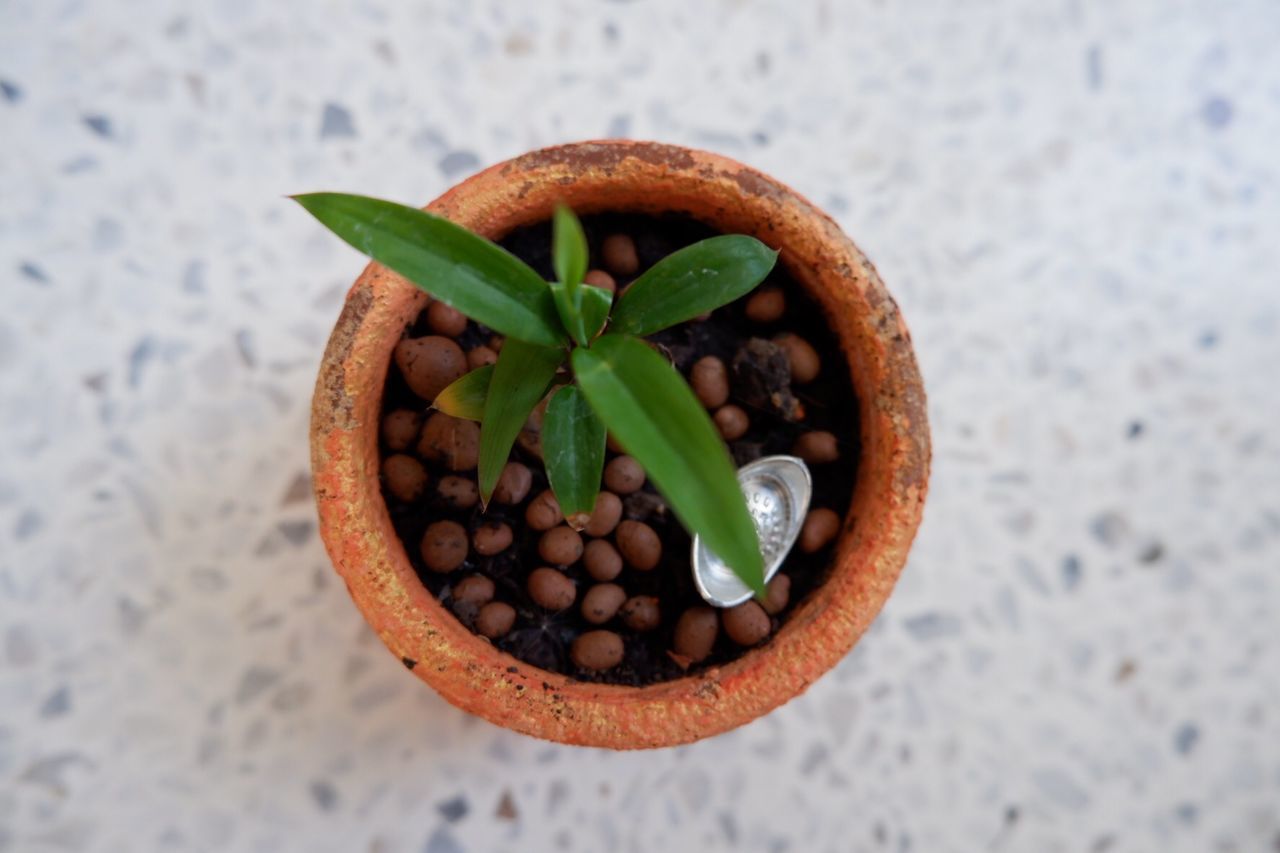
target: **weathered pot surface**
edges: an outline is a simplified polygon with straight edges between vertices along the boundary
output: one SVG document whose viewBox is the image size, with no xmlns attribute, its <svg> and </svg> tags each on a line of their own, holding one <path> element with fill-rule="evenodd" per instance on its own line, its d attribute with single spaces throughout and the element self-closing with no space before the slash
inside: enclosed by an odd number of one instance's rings
<svg viewBox="0 0 1280 853">
<path fill-rule="evenodd" d="M 453 704 L 503 727 L 566 743 L 625 749 L 672 745 L 709 737 L 753 720 L 802 692 L 847 653 L 875 617 L 897 581 L 920 519 L 927 487 L 930 447 L 923 389 L 906 325 L 872 265 L 830 218 L 792 190 L 751 168 L 715 154 L 649 142 L 611 141 L 572 144 L 535 151 L 490 168 L 451 189 L 426 208 L 491 239 L 549 217 L 557 200 L 583 214 L 607 211 L 687 214 L 724 232 L 750 234 L 781 251 L 780 262 L 824 309 L 844 352 L 859 401 L 862 452 L 852 501 L 834 550 L 829 578 L 798 606 L 771 641 L 726 665 L 672 681 L 637 688 L 579 682 L 520 662 L 463 626 L 421 583 L 391 523 L 379 484 L 378 427 L 382 394 L 394 345 L 426 301 L 419 289 L 377 264 L 370 264 L 353 286 L 324 355 L 313 402 L 311 432 L 313 476 L 323 539 L 334 564 L 368 622 L 403 663 Z"/>
</svg>

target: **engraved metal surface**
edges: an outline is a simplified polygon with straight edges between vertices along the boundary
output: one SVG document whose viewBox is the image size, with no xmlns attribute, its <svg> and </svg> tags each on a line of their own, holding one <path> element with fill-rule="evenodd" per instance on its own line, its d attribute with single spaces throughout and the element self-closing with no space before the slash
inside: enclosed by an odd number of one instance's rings
<svg viewBox="0 0 1280 853">
<path fill-rule="evenodd" d="M 761 458 L 739 469 L 738 477 L 759 537 L 766 583 L 777 572 L 799 535 L 811 498 L 812 480 L 805 463 L 796 457 L 779 455 Z M 722 560 L 703 545 L 699 537 L 695 537 L 692 546 L 692 562 L 695 584 L 704 600 L 717 607 L 731 607 L 751 599 L 751 591 Z"/>
</svg>

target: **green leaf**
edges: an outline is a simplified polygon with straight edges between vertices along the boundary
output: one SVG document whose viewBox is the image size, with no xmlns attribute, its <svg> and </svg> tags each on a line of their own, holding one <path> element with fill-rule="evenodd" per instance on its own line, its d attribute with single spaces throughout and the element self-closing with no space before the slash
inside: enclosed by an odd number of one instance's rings
<svg viewBox="0 0 1280 853">
<path fill-rule="evenodd" d="M 744 582 L 758 594 L 764 594 L 763 567 L 756 531 L 725 445 L 707 413 L 683 379 L 667 361 L 636 338 L 610 333 L 597 340 L 590 349 L 575 349 L 571 358 L 577 381 L 598 416 L 622 446 L 637 459 L 689 531 L 701 536 L 711 550 L 726 561 Z"/>
<path fill-rule="evenodd" d="M 576 305 L 578 288 L 586 272 L 588 250 L 585 236 L 581 225 L 575 214 L 564 203 L 556 206 L 553 222 L 553 265 L 559 282 L 564 285 Z"/>
<path fill-rule="evenodd" d="M 335 193 L 312 193 L 292 197 L 319 221 L 352 246 L 405 277 L 436 298 L 507 337 L 553 347 L 564 342 L 552 298 L 542 278 L 526 264 L 497 245 L 441 217 L 411 207 L 364 196 Z"/>
<path fill-rule="evenodd" d="M 585 346 L 589 340 L 586 334 L 583 319 L 566 286 L 562 283 L 557 283 L 548 284 L 549 289 L 552 294 L 555 306 L 563 326 L 573 340 L 580 346 Z"/>
<path fill-rule="evenodd" d="M 706 239 L 666 256 L 633 282 L 619 300 L 613 315 L 611 330 L 615 332 L 645 336 L 708 312 L 744 295 L 757 286 L 772 270 L 778 253 L 754 238 L 743 235 L 726 235 Z"/>
<path fill-rule="evenodd" d="M 600 332 L 608 318 L 613 301 L 613 294 L 608 290 L 585 284 L 580 291 L 580 298 L 581 302 L 579 314 L 582 321 L 586 340 L 589 341 Z"/>
<path fill-rule="evenodd" d="M 490 381 L 481 424 L 478 479 L 482 502 L 487 503 L 508 458 L 512 445 L 532 410 L 545 394 L 559 366 L 566 360 L 565 349 L 544 347 L 508 338 L 501 350 Z"/>
<path fill-rule="evenodd" d="M 580 389 L 572 385 L 567 385 L 553 393 L 549 400 L 541 433 L 544 460 L 551 487 L 566 518 L 570 519 L 577 514 L 591 515 L 598 494 L 604 462 L 606 436 L 604 427 Z"/>
<path fill-rule="evenodd" d="M 484 365 L 469 372 L 453 382 L 439 393 L 433 402 L 434 408 L 450 416 L 477 421 L 482 420 L 487 394 L 494 369 L 494 365 Z"/>
</svg>

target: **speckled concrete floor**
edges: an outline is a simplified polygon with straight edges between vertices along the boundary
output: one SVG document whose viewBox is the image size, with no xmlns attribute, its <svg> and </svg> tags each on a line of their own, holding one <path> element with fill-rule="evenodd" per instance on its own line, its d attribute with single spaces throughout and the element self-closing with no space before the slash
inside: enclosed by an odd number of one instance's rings
<svg viewBox="0 0 1280 853">
<path fill-rule="evenodd" d="M 692 3 L 95 3 L 9 0 L 0 31 L 0 444 L 0 850 L 718 851 L 1259 851 L 1280 848 L 1280 194 L 1280 11 L 1272 2 Z M 689 748 L 618 756 L 533 742 L 461 715 L 411 678 L 364 626 L 318 544 L 306 485 L 308 396 L 322 345 L 361 260 L 282 199 L 284 193 L 334 187 L 422 203 L 477 167 L 544 144 L 609 134 L 714 148 L 777 175 L 831 211 L 877 263 L 911 323 L 930 394 L 936 453 L 932 500 L 905 579 L 873 631 L 846 662 L 798 701 L 741 731 Z"/>
</svg>

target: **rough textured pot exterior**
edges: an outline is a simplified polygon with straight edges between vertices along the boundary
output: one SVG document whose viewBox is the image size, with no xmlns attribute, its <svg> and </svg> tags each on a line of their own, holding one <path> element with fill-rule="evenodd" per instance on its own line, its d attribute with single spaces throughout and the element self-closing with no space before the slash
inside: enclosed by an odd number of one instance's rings
<svg viewBox="0 0 1280 853">
<path fill-rule="evenodd" d="M 820 303 L 839 339 L 860 402 L 862 454 L 853 499 L 836 545 L 830 578 L 798 607 L 772 641 L 727 665 L 643 689 L 583 683 L 524 664 L 465 629 L 422 584 L 393 528 L 379 487 L 378 426 L 383 387 L 394 345 L 425 302 L 420 290 L 379 265 L 370 264 L 351 289 L 325 353 L 312 405 L 312 464 L 322 535 L 334 564 L 369 623 L 405 665 L 457 707 L 522 733 L 567 743 L 624 749 L 673 745 L 715 735 L 750 721 L 796 696 L 847 653 L 881 609 L 902 568 L 924 507 L 930 456 L 925 397 L 906 325 L 873 267 L 831 219 L 789 188 L 740 163 L 709 153 L 653 143 L 612 141 L 583 143 L 539 150 L 490 168 L 453 188 L 426 208 L 487 237 L 498 238 L 516 227 L 547 219 L 560 199 L 582 214 L 610 210 L 686 213 L 725 232 L 752 234 L 777 249 L 789 273 Z"/>
</svg>

